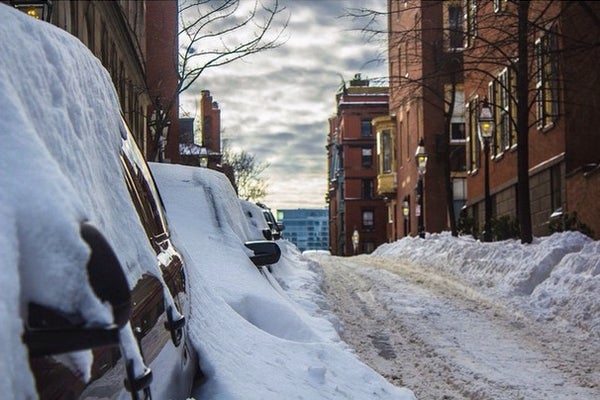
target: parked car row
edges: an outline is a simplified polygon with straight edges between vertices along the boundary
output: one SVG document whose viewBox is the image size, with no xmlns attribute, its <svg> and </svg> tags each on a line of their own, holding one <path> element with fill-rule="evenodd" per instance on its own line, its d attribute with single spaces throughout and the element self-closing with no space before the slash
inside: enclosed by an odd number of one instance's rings
<svg viewBox="0 0 600 400">
<path fill-rule="evenodd" d="M 24 333 L 17 346 L 26 348 L 5 359 L 18 359 L 20 354 L 27 354 L 35 389 L 23 384 L 12 384 L 13 393 L 3 393 L 2 398 L 31 398 L 33 389 L 41 399 L 126 398 L 184 399 L 189 397 L 194 384 L 202 375 L 196 353 L 188 338 L 187 327 L 191 307 L 187 274 L 189 266 L 172 238 L 160 195 L 151 172 L 122 115 L 111 78 L 93 54 L 77 39 L 62 30 L 0 4 L 0 51 L 0 136 L 5 153 L 0 160 L 1 212 L 9 227 L 12 220 L 16 227 L 0 231 L 0 243 L 12 243 L 5 260 L 13 260 L 18 277 L 18 297 L 24 308 L 15 307 L 12 315 L 0 314 L 3 321 L 12 321 L 12 331 Z M 255 254 L 249 257 L 257 265 L 276 264 L 280 253 L 276 243 L 258 239 L 245 244 Z"/>
<path fill-rule="evenodd" d="M 285 228 L 283 224 L 279 223 L 274 216 L 271 211 L 271 209 L 264 204 L 259 202 L 255 203 L 261 208 L 264 218 L 267 223 L 270 232 L 266 232 L 265 237 L 270 240 L 278 240 L 284 237 L 282 233 Z"/>
<path fill-rule="evenodd" d="M 278 245 L 276 250 L 272 250 L 273 243 L 271 246 L 271 251 L 262 239 L 272 241 L 276 239 L 273 234 L 273 226 L 269 221 L 265 212 L 274 220 L 270 210 L 264 208 L 264 206 L 260 203 L 254 203 L 244 200 L 240 200 L 242 209 L 251 227 L 255 229 L 254 238 L 255 240 L 251 246 L 257 246 L 254 250 L 255 252 L 259 251 L 264 254 L 268 252 L 272 253 L 275 252 L 276 256 L 271 258 L 263 257 L 261 260 L 260 264 L 255 262 L 255 265 L 259 266 L 267 266 L 269 270 L 271 265 L 277 262 L 281 254 L 281 252 Z M 283 230 L 283 226 L 281 224 L 277 229 Z M 281 238 L 281 235 L 277 234 L 277 239 Z M 246 243 L 246 246 L 251 248 L 248 243 Z"/>
</svg>

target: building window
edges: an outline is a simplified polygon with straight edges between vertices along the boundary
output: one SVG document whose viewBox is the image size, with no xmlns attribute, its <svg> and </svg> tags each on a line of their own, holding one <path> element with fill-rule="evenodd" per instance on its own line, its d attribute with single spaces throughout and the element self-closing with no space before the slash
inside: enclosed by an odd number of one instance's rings
<svg viewBox="0 0 600 400">
<path fill-rule="evenodd" d="M 74 35 L 74 36 L 78 36 L 79 34 L 79 17 L 78 10 L 79 6 L 77 2 L 70 2 L 66 3 L 70 8 L 70 16 L 71 20 L 70 33 Z"/>
<path fill-rule="evenodd" d="M 463 14 L 463 7 L 459 4 L 451 4 L 448 8 L 448 26 L 449 50 L 461 50 L 464 44 L 463 29 L 463 23 L 464 19 Z"/>
<path fill-rule="evenodd" d="M 397 153 L 399 156 L 399 165 L 403 165 L 404 158 L 403 155 L 402 151 L 405 146 L 403 144 L 402 139 L 402 135 L 404 131 L 404 124 L 402 120 L 401 119 L 398 123 L 398 130 L 399 134 L 398 139 L 398 146 Z"/>
<path fill-rule="evenodd" d="M 464 17 L 466 24 L 466 34 L 464 42 L 464 48 L 472 47 L 474 43 L 474 39 L 477 34 L 477 0 L 465 0 L 465 8 Z"/>
<path fill-rule="evenodd" d="M 397 51 L 398 49 L 398 77 L 402 78 L 402 70 L 403 54 L 402 47 L 403 46 L 399 45 Z"/>
<path fill-rule="evenodd" d="M 361 123 L 361 136 L 364 137 L 368 137 L 372 136 L 372 129 L 371 120 L 362 120 Z"/>
<path fill-rule="evenodd" d="M 407 111 L 406 114 L 405 129 L 406 127 L 406 136 L 405 134 L 406 142 L 405 146 L 406 154 L 406 159 L 409 160 L 411 156 L 410 151 L 410 131 L 409 133 L 410 127 L 410 111 Z"/>
<path fill-rule="evenodd" d="M 381 150 L 382 154 L 381 165 L 381 172 L 384 174 L 388 174 L 392 172 L 392 147 L 391 134 L 390 130 L 384 130 L 381 134 Z"/>
<path fill-rule="evenodd" d="M 552 27 L 544 36 L 535 41 L 535 55 L 537 72 L 536 77 L 536 83 L 537 95 L 536 99 L 537 107 L 537 125 L 538 129 L 548 129 L 552 127 L 558 115 L 558 48 L 556 27 Z"/>
<path fill-rule="evenodd" d="M 468 111 L 468 154 L 467 152 L 468 160 L 468 168 L 471 173 L 479 169 L 480 165 L 480 159 L 481 145 L 478 133 L 478 122 L 477 107 L 479 99 L 476 97 L 469 102 Z"/>
<path fill-rule="evenodd" d="M 451 125 L 451 141 L 454 142 L 460 141 L 464 142 L 466 138 L 465 129 L 465 124 L 462 122 L 458 123 L 454 121 Z"/>
<path fill-rule="evenodd" d="M 372 148 L 362 148 L 361 151 L 361 164 L 363 168 L 371 168 L 373 163 Z"/>
<path fill-rule="evenodd" d="M 362 181 L 362 198 L 365 199 L 373 199 L 374 195 L 374 184 L 373 180 L 369 179 L 365 179 L 363 180 Z"/>
<path fill-rule="evenodd" d="M 451 85 L 447 85 L 445 89 L 446 93 L 446 101 L 454 106 L 451 115 L 451 121 L 449 143 L 449 158 L 451 171 L 459 172 L 463 172 L 467 170 L 466 161 L 466 146 L 465 115 L 465 107 L 464 94 L 463 90 L 459 87 Z"/>
<path fill-rule="evenodd" d="M 450 167 L 451 171 L 466 171 L 466 139 L 465 126 L 464 122 L 453 122 L 451 125 L 450 150 L 449 161 L 450 159 Z"/>
<path fill-rule="evenodd" d="M 493 1 L 494 5 L 494 11 L 495 13 L 499 13 L 505 11 L 506 7 L 507 0 L 495 0 Z"/>
<path fill-rule="evenodd" d="M 404 43 L 405 48 L 404 55 L 404 76 L 405 78 L 409 78 L 409 56 L 408 58 L 409 52 L 409 43 L 408 41 Z M 418 34 L 418 29 L 416 34 L 415 32 L 415 41 Z"/>
<path fill-rule="evenodd" d="M 550 168 L 551 182 L 551 207 L 553 211 L 557 210 L 562 207 L 562 181 L 561 166 L 557 165 Z"/>
<path fill-rule="evenodd" d="M 496 133 L 494 143 L 494 154 L 499 154 L 516 144 L 516 129 L 513 124 L 511 117 L 516 111 L 516 105 L 514 101 L 514 80 L 509 68 L 505 68 L 497 77 L 496 81 L 490 87 L 490 98 L 493 104 L 495 122 L 496 124 Z"/>
<path fill-rule="evenodd" d="M 362 210 L 362 228 L 366 230 L 371 229 L 373 229 L 374 225 L 374 211 L 370 209 L 368 210 Z"/>
</svg>

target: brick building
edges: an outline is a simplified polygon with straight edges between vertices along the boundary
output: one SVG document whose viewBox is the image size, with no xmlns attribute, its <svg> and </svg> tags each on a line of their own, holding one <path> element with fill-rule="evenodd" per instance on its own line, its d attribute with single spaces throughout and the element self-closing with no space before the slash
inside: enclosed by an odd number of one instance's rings
<svg viewBox="0 0 600 400">
<path fill-rule="evenodd" d="M 572 7 L 566 2 L 539 1 L 530 3 L 528 11 L 528 30 L 527 41 L 529 50 L 526 92 L 527 104 L 527 163 L 532 231 L 536 237 L 551 233 L 550 225 L 576 215 L 578 220 L 600 234 L 600 208 L 596 202 L 600 148 L 600 135 L 597 128 L 600 123 L 600 76 L 597 69 L 600 53 L 595 43 L 600 33 L 600 26 L 597 22 L 600 15 L 600 6 L 595 3 Z M 469 73 L 465 79 L 465 85 L 468 145 L 468 211 L 480 227 L 484 216 L 484 167 L 476 124 L 477 107 L 482 98 L 488 98 L 492 106 L 496 128 L 490 144 L 489 170 L 492 217 L 519 218 L 517 157 L 519 153 L 517 106 L 518 96 L 517 85 L 517 50 L 515 37 L 519 37 L 517 4 L 511 2 L 483 3 L 477 9 L 473 1 L 469 1 L 471 24 L 466 26 L 465 34 L 470 40 L 465 43 L 465 60 L 481 59 L 482 52 L 495 61 L 479 62 L 484 73 Z M 489 41 L 502 44 L 494 50 L 481 44 Z M 500 53 L 511 55 L 512 59 L 503 59 Z"/>
<path fill-rule="evenodd" d="M 520 151 L 526 162 L 525 174 L 527 183 L 533 235 L 550 234 L 552 225 L 576 218 L 598 234 L 600 229 L 600 208 L 594 200 L 598 194 L 600 152 L 599 127 L 600 77 L 597 71 L 600 54 L 594 40 L 600 35 L 600 5 L 591 2 L 575 3 L 552 1 L 530 2 L 527 34 L 528 66 L 521 104 L 529 104 L 526 118 L 517 118 L 518 20 L 518 2 L 496 1 L 407 1 L 389 0 L 388 4 L 390 92 L 390 113 L 374 121 L 377 131 L 379 155 L 379 194 L 387 198 L 390 217 L 388 239 L 400 238 L 405 232 L 416 234 L 415 181 L 418 177 L 413 153 L 422 137 L 429 159 L 424 180 L 424 215 L 426 231 L 435 232 L 449 228 L 448 198 L 450 189 L 455 213 L 462 208 L 463 215 L 473 220 L 476 235 L 481 233 L 485 216 L 484 177 L 489 172 L 491 217 L 517 219 L 519 215 L 517 159 Z M 488 100 L 493 112 L 494 132 L 489 142 L 489 157 L 486 161 L 477 122 L 483 98 Z M 526 135 L 518 135 L 518 121 L 526 126 Z M 408 205 L 406 219 L 402 211 L 404 203 Z M 528 141 L 519 149 L 518 138 Z"/>
<path fill-rule="evenodd" d="M 377 196 L 376 178 L 377 174 L 376 144 L 372 119 L 388 113 L 388 87 L 371 87 L 368 80 L 364 80 L 358 75 L 350 82 L 349 87 L 345 86 L 336 96 L 337 114 L 329 120 L 329 129 L 327 149 L 328 153 L 328 171 L 329 239 L 331 253 L 337 255 L 350 255 L 354 253 L 352 242 L 353 231 L 357 231 L 359 235 L 358 253 L 370 253 L 379 245 L 386 242 L 386 233 L 387 213 L 384 201 Z"/>
<path fill-rule="evenodd" d="M 389 218 L 387 229 L 388 240 L 392 241 L 404 236 L 417 234 L 419 215 L 427 232 L 438 232 L 448 229 L 448 203 L 457 214 L 465 202 L 465 144 L 462 58 L 456 38 L 445 34 L 443 27 L 447 27 L 462 23 L 462 7 L 460 2 L 421 1 L 390 1 L 388 19 L 389 28 L 388 43 L 390 87 L 389 114 L 374 121 L 378 142 L 378 194 L 386 199 Z M 419 176 L 415 154 L 421 139 L 428 157 L 426 171 L 422 176 L 422 186 L 419 185 Z"/>
</svg>

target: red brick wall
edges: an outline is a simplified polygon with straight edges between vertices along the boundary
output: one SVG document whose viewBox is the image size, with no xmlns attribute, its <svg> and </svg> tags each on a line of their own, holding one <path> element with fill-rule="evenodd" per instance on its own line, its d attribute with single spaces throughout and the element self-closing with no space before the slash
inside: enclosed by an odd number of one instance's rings
<svg viewBox="0 0 600 400">
<path fill-rule="evenodd" d="M 177 89 L 178 49 L 177 29 L 178 25 L 178 10 L 176 1 L 169 1 L 158 0 L 154 1 L 146 1 L 146 47 L 147 51 L 146 62 L 147 82 L 152 100 L 160 97 L 162 105 L 169 108 L 169 119 L 171 123 L 168 134 L 168 142 L 166 150 L 166 158 L 173 162 L 177 162 L 179 155 L 178 130 L 179 106 Z"/>
<path fill-rule="evenodd" d="M 568 209 L 565 211 L 571 214 L 576 211 L 579 222 L 585 224 L 594 231 L 594 239 L 600 239 L 600 216 L 598 199 L 600 199 L 600 171 L 596 166 L 596 169 L 587 173 L 580 171 L 570 175 L 567 179 L 567 199 Z"/>
<path fill-rule="evenodd" d="M 200 107 L 200 115 L 202 126 L 202 146 L 206 147 L 210 152 L 221 153 L 220 118 L 220 110 L 217 103 L 213 101 L 213 99 L 208 90 L 204 90 L 201 94 Z"/>
</svg>

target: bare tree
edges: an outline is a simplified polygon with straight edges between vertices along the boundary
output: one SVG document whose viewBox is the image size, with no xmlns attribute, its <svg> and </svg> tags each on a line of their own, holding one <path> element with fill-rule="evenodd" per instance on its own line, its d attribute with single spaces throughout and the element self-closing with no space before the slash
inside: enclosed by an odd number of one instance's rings
<svg viewBox="0 0 600 400">
<path fill-rule="evenodd" d="M 166 139 L 164 132 L 170 123 L 170 116 L 180 94 L 189 89 L 207 69 L 221 67 L 258 53 L 279 47 L 286 41 L 283 35 L 288 25 L 289 17 L 284 14 L 285 8 L 280 5 L 279 0 L 180 0 L 179 5 L 179 29 L 178 36 L 180 45 L 178 53 L 178 82 L 174 93 L 162 93 L 152 99 L 154 112 L 152 117 L 153 145 L 154 150 L 153 159 L 158 159 L 160 150 Z"/>
<path fill-rule="evenodd" d="M 235 152 L 230 149 L 226 144 L 223 150 L 223 163 L 229 165 L 233 170 L 233 185 L 240 198 L 254 202 L 262 200 L 267 195 L 267 183 L 265 179 L 260 176 L 269 166 L 268 163 L 258 161 L 255 156 L 245 151 Z"/>
</svg>

